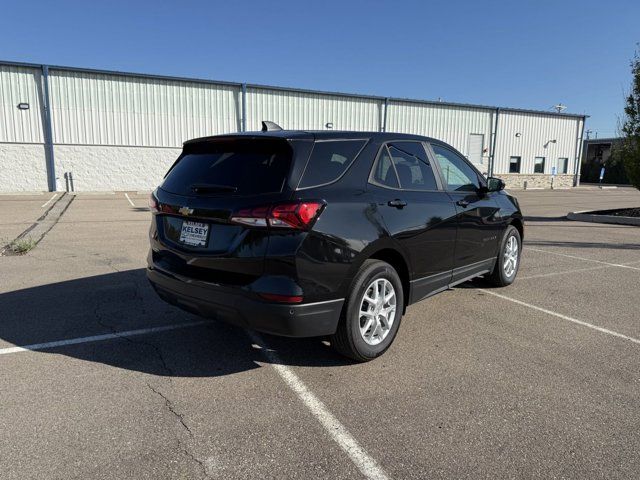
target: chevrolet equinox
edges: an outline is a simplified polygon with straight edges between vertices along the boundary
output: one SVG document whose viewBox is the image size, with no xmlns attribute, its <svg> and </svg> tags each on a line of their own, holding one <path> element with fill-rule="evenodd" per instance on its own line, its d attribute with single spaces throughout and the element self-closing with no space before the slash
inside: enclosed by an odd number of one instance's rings
<svg viewBox="0 0 640 480">
<path fill-rule="evenodd" d="M 208 137 L 186 141 L 182 152 L 150 199 L 152 218 L 147 275 L 160 298 L 187 311 L 273 334 L 294 337 L 327 336 L 337 351 L 358 361 L 368 361 L 382 354 L 394 340 L 407 306 L 475 277 L 484 276 L 497 287 L 512 284 L 518 271 L 523 237 L 523 219 L 517 200 L 504 191 L 504 182 L 496 177 L 485 179 L 463 155 L 442 141 L 415 135 L 377 132 L 287 131 L 270 122 L 264 122 L 262 131 Z"/>
</svg>

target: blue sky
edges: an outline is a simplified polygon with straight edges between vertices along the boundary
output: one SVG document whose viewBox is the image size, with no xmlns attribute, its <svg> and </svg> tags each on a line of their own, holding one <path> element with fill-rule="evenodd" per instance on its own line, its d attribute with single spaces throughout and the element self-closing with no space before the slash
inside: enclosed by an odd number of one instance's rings
<svg viewBox="0 0 640 480">
<path fill-rule="evenodd" d="M 591 114 L 587 126 L 601 137 L 613 135 L 630 82 L 629 63 L 640 36 L 640 1 L 452 1 L 440 2 L 414 1 L 363 2 L 341 1 L 259 1 L 229 2 L 203 1 L 55 1 L 3 1 L 0 19 L 0 59 L 215 79 L 348 92 L 539 109 L 548 109 L 559 101 L 567 105 L 570 112 Z"/>
</svg>

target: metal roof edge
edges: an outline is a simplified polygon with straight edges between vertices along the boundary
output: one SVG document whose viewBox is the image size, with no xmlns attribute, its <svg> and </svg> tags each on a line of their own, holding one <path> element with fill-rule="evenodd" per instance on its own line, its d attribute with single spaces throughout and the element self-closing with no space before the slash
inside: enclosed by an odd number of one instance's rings
<svg viewBox="0 0 640 480">
<path fill-rule="evenodd" d="M 186 77 L 150 74 L 110 70 L 42 64 L 35 63 L 0 60 L 0 66 L 9 66 L 40 69 L 45 65 L 51 70 L 73 72 L 124 76 L 126 77 L 206 84 L 233 86 L 240 87 L 245 84 L 247 88 L 253 88 L 302 93 L 374 100 L 423 104 L 437 106 L 475 109 L 508 112 L 533 114 L 564 118 L 590 118 L 587 114 L 562 113 L 531 109 L 493 106 L 475 104 L 395 97 L 307 89 L 292 87 L 277 86 L 215 80 L 192 77 Z"/>
</svg>

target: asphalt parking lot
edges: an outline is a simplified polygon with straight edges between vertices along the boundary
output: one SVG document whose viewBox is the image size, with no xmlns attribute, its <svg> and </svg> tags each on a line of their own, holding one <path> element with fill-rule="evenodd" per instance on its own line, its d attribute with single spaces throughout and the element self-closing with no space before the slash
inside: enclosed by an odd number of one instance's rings
<svg viewBox="0 0 640 480">
<path fill-rule="evenodd" d="M 62 217 L 35 249 L 23 256 L 0 256 L 0 475 L 3 479 L 46 478 L 554 478 L 639 478 L 640 466 L 640 228 L 566 221 L 567 211 L 640 205 L 640 192 L 630 189 L 580 190 L 516 192 L 527 217 L 524 254 L 518 279 L 510 288 L 492 289 L 480 282 L 467 283 L 409 308 L 394 345 L 380 360 L 355 365 L 337 356 L 321 339 L 293 340 L 253 334 L 216 322 L 206 322 L 158 301 L 144 276 L 149 216 L 146 195 L 135 192 L 76 196 Z M 16 236 L 44 212 L 52 194 L 0 197 L 0 238 Z"/>
</svg>

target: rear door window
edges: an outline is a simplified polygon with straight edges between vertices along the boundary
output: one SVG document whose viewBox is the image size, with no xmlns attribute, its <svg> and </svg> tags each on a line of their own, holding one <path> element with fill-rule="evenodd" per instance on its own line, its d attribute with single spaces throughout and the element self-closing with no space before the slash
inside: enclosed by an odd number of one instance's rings
<svg viewBox="0 0 640 480">
<path fill-rule="evenodd" d="M 374 183 L 384 186 L 396 189 L 400 187 L 396 171 L 392 163 L 391 156 L 386 145 L 383 147 L 377 160 L 372 173 L 372 179 Z"/>
<path fill-rule="evenodd" d="M 437 190 L 437 185 L 434 173 L 427 158 L 425 150 L 421 143 L 415 142 L 394 142 L 387 145 L 399 179 L 401 188 L 407 190 Z"/>
<path fill-rule="evenodd" d="M 347 170 L 366 143 L 366 140 L 333 140 L 329 141 L 316 141 L 298 188 L 308 188 L 322 185 L 330 183 L 336 180 Z"/>
<path fill-rule="evenodd" d="M 161 188 L 169 192 L 182 195 L 204 194 L 257 195 L 282 191 L 289 173 L 292 159 L 292 150 L 286 141 L 281 139 L 239 139 L 241 140 L 220 141 L 186 146 L 182 155 L 166 176 Z"/>
</svg>

